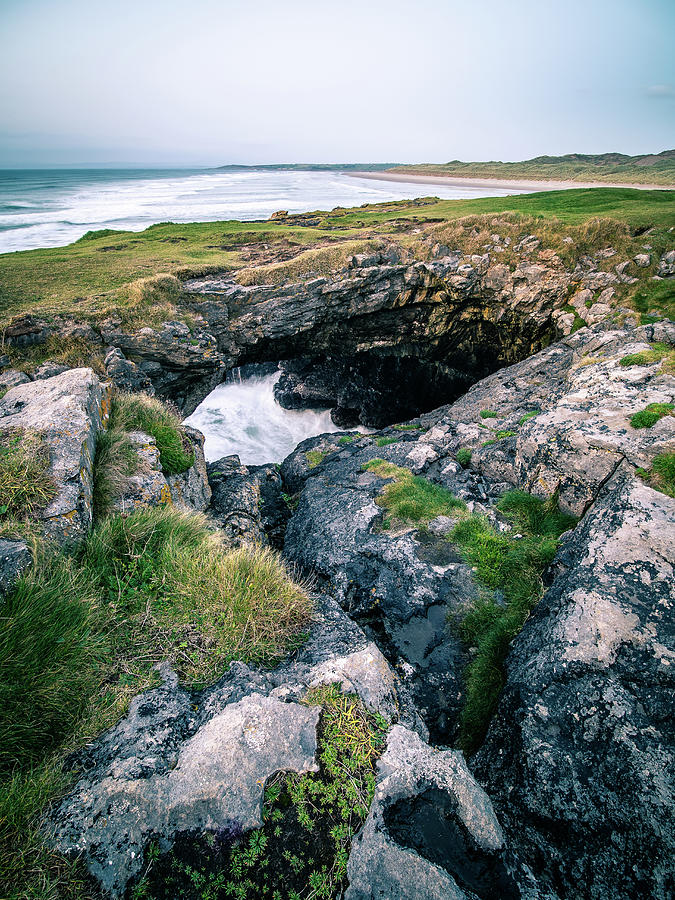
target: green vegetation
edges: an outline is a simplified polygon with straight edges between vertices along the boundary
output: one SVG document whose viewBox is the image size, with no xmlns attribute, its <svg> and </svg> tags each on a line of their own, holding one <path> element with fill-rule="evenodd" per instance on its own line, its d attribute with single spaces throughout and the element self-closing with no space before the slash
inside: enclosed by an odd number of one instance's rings
<svg viewBox="0 0 675 900">
<path fill-rule="evenodd" d="M 672 279 L 660 281 L 644 281 L 632 298 L 633 307 L 641 314 L 641 324 L 648 324 L 654 322 L 659 315 L 675 320 L 675 284 Z M 653 313 L 657 314 L 656 318 Z"/>
<path fill-rule="evenodd" d="M 495 436 L 497 440 L 501 440 L 510 437 L 515 436 L 517 432 L 512 430 L 498 430 Z"/>
<path fill-rule="evenodd" d="M 354 441 L 359 435 L 355 435 L 351 434 L 349 435 L 345 435 L 339 438 L 338 444 L 348 444 Z"/>
<path fill-rule="evenodd" d="M 595 155 L 571 154 L 563 156 L 543 156 L 520 162 L 463 162 L 456 160 L 443 164 L 419 164 L 398 166 L 388 171 L 404 174 L 486 178 L 575 181 L 592 182 L 675 185 L 675 150 L 643 156 L 629 156 L 618 153 L 611 153 Z"/>
<path fill-rule="evenodd" d="M 633 428 L 650 428 L 663 417 L 672 413 L 675 407 L 672 403 L 651 403 L 644 409 L 634 414 L 630 419 L 630 423 Z"/>
<path fill-rule="evenodd" d="M 656 456 L 653 461 L 651 472 L 640 468 L 636 470 L 639 475 L 648 482 L 651 487 L 671 497 L 675 497 L 675 452 L 665 452 Z"/>
<path fill-rule="evenodd" d="M 406 431 L 414 431 L 421 430 L 421 426 L 416 424 L 396 424 L 392 427 L 399 431 L 405 432 Z"/>
<path fill-rule="evenodd" d="M 375 439 L 375 444 L 380 447 L 386 446 L 398 442 L 399 438 L 392 436 L 382 436 Z"/>
<path fill-rule="evenodd" d="M 181 474 L 194 464 L 194 455 L 182 432 L 180 417 L 157 398 L 140 393 L 130 394 L 118 393 L 113 400 L 109 426 L 113 431 L 120 432 L 141 431 L 150 435 L 155 439 L 163 472 L 167 475 Z"/>
<path fill-rule="evenodd" d="M 651 349 L 632 354 L 629 354 L 621 358 L 620 365 L 626 367 L 635 365 L 642 366 L 650 365 L 666 359 L 666 368 L 671 368 L 675 362 L 675 349 L 668 344 L 660 342 L 656 342 L 651 345 Z"/>
<path fill-rule="evenodd" d="M 125 516 L 111 516 L 95 527 L 75 557 L 40 549 L 35 564 L 0 608 L 0 884 L 14 897 L 53 898 L 67 896 L 79 900 L 85 896 L 80 869 L 44 849 L 37 826 L 40 808 L 68 784 L 60 769 L 63 756 L 117 720 L 131 697 L 156 682 L 154 664 L 168 658 L 185 683 L 199 687 L 219 677 L 234 658 L 270 665 L 298 645 L 311 614 L 310 599 L 269 549 L 246 547 L 228 552 L 210 530 L 204 517 L 159 507 Z"/>
<path fill-rule="evenodd" d="M 586 324 L 584 320 L 579 314 L 575 307 L 569 304 L 564 307 L 565 312 L 574 316 L 574 321 L 572 325 L 570 333 L 572 334 L 576 333 L 579 329 L 584 328 Z"/>
<path fill-rule="evenodd" d="M 541 410 L 537 409 L 529 412 L 523 415 L 520 419 L 518 424 L 521 425 L 541 414 Z"/>
<path fill-rule="evenodd" d="M 25 521 L 35 516 L 38 512 L 46 507 L 56 494 L 56 488 L 49 473 L 50 465 L 50 454 L 40 435 L 34 432 L 26 433 L 20 429 L 9 429 L 0 433 L 0 522 L 16 521 Z"/>
<path fill-rule="evenodd" d="M 239 900 L 329 900 L 341 896 L 346 885 L 347 860 L 352 840 L 366 818 L 375 790 L 375 764 L 383 748 L 388 725 L 382 717 L 368 713 L 356 696 L 342 694 L 337 685 L 312 688 L 306 699 L 307 704 L 322 706 L 318 744 L 319 772 L 302 775 L 279 772 L 266 783 L 263 808 L 263 827 L 246 835 L 236 836 L 234 845 L 226 852 L 215 853 L 214 835 L 205 835 L 193 841 L 185 857 L 176 849 L 158 861 L 158 853 L 150 854 L 147 874 L 134 891 L 134 900 L 146 900 L 176 896 L 190 900 L 214 900 L 221 897 L 233 897 Z"/>
<path fill-rule="evenodd" d="M 126 432 L 110 427 L 98 435 L 94 465 L 93 506 L 95 521 L 100 519 L 111 512 L 115 500 L 120 496 L 129 477 L 135 474 L 139 467 L 139 458 Z"/>
<path fill-rule="evenodd" d="M 459 464 L 464 468 L 468 468 L 471 462 L 472 453 L 469 448 L 460 448 L 456 454 L 456 459 Z"/>
<path fill-rule="evenodd" d="M 306 460 L 309 468 L 313 469 L 319 466 L 328 455 L 330 455 L 331 451 L 326 451 L 310 450 L 305 453 Z"/>
<path fill-rule="evenodd" d="M 480 415 L 482 419 L 497 418 L 497 413 L 494 411 L 488 409 L 480 410 Z"/>
<path fill-rule="evenodd" d="M 463 616 L 458 625 L 461 637 L 468 646 L 476 648 L 476 654 L 466 668 L 466 701 L 460 717 L 460 746 L 467 755 L 474 752 L 482 741 L 504 680 L 503 663 L 510 643 L 520 630 L 542 593 L 541 575 L 555 555 L 559 535 L 575 524 L 575 520 L 559 511 L 556 497 L 543 501 L 521 491 L 510 491 L 499 501 L 498 508 L 513 525 L 513 532 L 499 533 L 485 518 L 475 515 L 462 517 L 448 538 L 457 544 L 468 563 L 475 568 L 477 579 L 488 589 Z"/>
<path fill-rule="evenodd" d="M 382 526 L 387 529 L 398 523 L 413 524 L 423 526 L 439 515 L 450 515 L 454 512 L 465 509 L 465 504 L 444 488 L 418 476 L 413 476 L 409 470 L 377 458 L 365 464 L 362 470 L 373 472 L 379 478 L 390 480 L 376 500 L 377 505 L 388 511 Z"/>
<path fill-rule="evenodd" d="M 177 279 L 244 268 L 254 258 L 258 275 L 240 273 L 244 281 L 263 277 L 275 280 L 323 274 L 346 263 L 350 252 L 395 237 L 415 253 L 420 241 L 400 231 L 401 223 L 424 228 L 429 237 L 464 248 L 469 254 L 490 240 L 495 221 L 513 237 L 534 232 L 565 259 L 613 244 L 619 252 L 639 252 L 630 233 L 648 229 L 654 255 L 666 247 L 671 237 L 666 230 L 675 220 L 675 196 L 669 191 L 600 188 L 595 190 L 554 191 L 508 197 L 440 201 L 434 198 L 369 205 L 259 223 L 223 222 L 154 225 L 140 233 L 107 230 L 90 233 L 70 246 L 0 255 L 0 330 L 16 315 L 28 313 L 47 317 L 66 313 L 96 323 L 113 315 L 128 329 L 175 319 L 193 322 L 190 297 L 181 294 Z M 46 358 L 93 359 L 91 348 L 69 339 L 69 347 L 9 349 L 13 364 L 22 367 Z M 295 255 L 280 265 L 278 250 Z M 650 272 L 637 273 L 645 282 Z M 564 244 L 564 237 L 572 237 L 572 244 Z"/>
</svg>

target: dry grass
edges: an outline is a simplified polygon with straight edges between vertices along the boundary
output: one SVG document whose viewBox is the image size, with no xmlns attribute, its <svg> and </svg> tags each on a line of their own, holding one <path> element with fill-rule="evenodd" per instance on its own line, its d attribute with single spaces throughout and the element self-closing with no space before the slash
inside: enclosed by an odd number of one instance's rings
<svg viewBox="0 0 675 900">
<path fill-rule="evenodd" d="M 359 240 L 330 245 L 307 250 L 291 259 L 283 262 L 252 268 L 244 269 L 237 273 L 236 279 L 241 285 L 277 284 L 333 274 L 347 267 L 350 257 L 356 254 L 370 252 L 378 247 L 378 242 L 371 240 Z"/>
<path fill-rule="evenodd" d="M 59 335 L 51 335 L 44 343 L 24 348 L 4 347 L 10 357 L 12 365 L 23 372 L 31 373 L 42 363 L 48 361 L 65 365 L 72 368 L 85 367 L 91 368 L 101 376 L 105 373 L 103 362 L 103 346 L 95 345 L 83 338 L 63 337 Z"/>
</svg>

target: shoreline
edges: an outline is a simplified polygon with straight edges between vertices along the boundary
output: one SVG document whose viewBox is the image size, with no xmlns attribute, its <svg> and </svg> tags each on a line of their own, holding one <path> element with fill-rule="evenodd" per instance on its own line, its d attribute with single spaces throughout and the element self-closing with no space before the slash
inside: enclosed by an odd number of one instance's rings
<svg viewBox="0 0 675 900">
<path fill-rule="evenodd" d="M 385 172 L 345 172 L 347 177 L 363 179 L 421 184 L 435 184 L 459 187 L 473 187 L 482 188 L 498 187 L 516 190 L 546 191 L 576 188 L 583 189 L 604 187 L 611 188 L 627 188 L 643 190 L 675 190 L 675 185 L 670 185 L 609 182 L 580 182 L 568 180 L 543 180 L 482 177 L 426 175 Z"/>
</svg>

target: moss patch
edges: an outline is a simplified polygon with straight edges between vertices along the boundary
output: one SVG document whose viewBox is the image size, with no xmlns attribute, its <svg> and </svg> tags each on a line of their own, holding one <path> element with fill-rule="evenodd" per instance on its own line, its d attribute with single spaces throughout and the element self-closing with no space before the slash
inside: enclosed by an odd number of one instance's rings
<svg viewBox="0 0 675 900">
<path fill-rule="evenodd" d="M 419 476 L 414 476 L 409 470 L 380 459 L 374 459 L 364 465 L 363 469 L 389 481 L 376 500 L 377 505 L 388 511 L 383 523 L 384 528 L 390 528 L 396 523 L 411 524 L 423 526 L 439 515 L 450 515 L 455 511 L 465 509 L 465 504 L 454 496 L 446 489 Z"/>
<path fill-rule="evenodd" d="M 330 453 L 332 451 L 326 451 L 310 450 L 305 453 L 305 457 L 309 468 L 313 469 L 319 466 Z"/>
<path fill-rule="evenodd" d="M 675 407 L 672 403 L 651 403 L 644 409 L 634 414 L 630 419 L 631 426 L 636 429 L 643 428 L 650 428 L 663 417 L 672 414 Z"/>
<path fill-rule="evenodd" d="M 575 520 L 559 511 L 556 497 L 544 502 L 522 491 L 510 491 L 500 500 L 498 507 L 513 525 L 513 532 L 498 533 L 486 518 L 474 515 L 462 518 L 448 538 L 458 545 L 466 561 L 475 568 L 477 580 L 487 589 L 458 622 L 460 635 L 469 648 L 474 648 L 475 656 L 465 669 L 466 699 L 460 717 L 459 747 L 467 754 L 474 752 L 482 742 L 504 681 L 503 663 L 511 641 L 519 632 L 542 592 L 541 575 L 555 555 L 560 534 L 575 524 Z"/>
</svg>

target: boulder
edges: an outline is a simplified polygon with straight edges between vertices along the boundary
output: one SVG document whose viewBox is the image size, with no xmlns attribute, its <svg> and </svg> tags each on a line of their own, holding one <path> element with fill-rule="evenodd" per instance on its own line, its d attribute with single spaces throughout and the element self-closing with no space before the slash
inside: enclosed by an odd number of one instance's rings
<svg viewBox="0 0 675 900">
<path fill-rule="evenodd" d="M 209 483 L 212 492 L 210 514 L 217 522 L 231 544 L 236 546 L 243 542 L 256 542 L 281 548 L 287 519 L 290 513 L 278 468 L 274 465 L 242 466 L 237 455 L 223 458 L 207 465 Z"/>
<path fill-rule="evenodd" d="M 40 433 L 50 453 L 50 473 L 57 490 L 56 498 L 40 513 L 41 526 L 46 536 L 60 542 L 80 539 L 85 535 L 92 520 L 93 465 L 97 436 L 107 422 L 110 406 L 110 385 L 101 383 L 91 368 L 77 368 L 43 380 L 19 385 L 11 389 L 0 401 L 0 430 L 15 428 Z"/>
<path fill-rule="evenodd" d="M 634 263 L 640 268 L 647 268 L 651 263 L 651 255 L 648 253 L 641 254 L 637 254 L 634 258 Z"/>
<path fill-rule="evenodd" d="M 20 371 L 12 369 L 5 369 L 0 375 L 0 392 L 7 391 L 19 385 L 28 383 L 32 380 L 28 375 Z"/>
<path fill-rule="evenodd" d="M 675 249 L 665 252 L 661 257 L 656 272 L 657 276 L 664 277 L 670 277 L 675 276 Z"/>
<path fill-rule="evenodd" d="M 115 386 L 121 390 L 131 392 L 144 392 L 152 396 L 155 392 L 154 386 L 148 377 L 138 367 L 135 363 L 127 359 L 118 347 L 109 347 L 104 360 L 106 374 Z"/>
<path fill-rule="evenodd" d="M 20 576 L 32 563 L 32 555 L 25 541 L 0 538 L 0 600 L 11 592 Z"/>
</svg>

